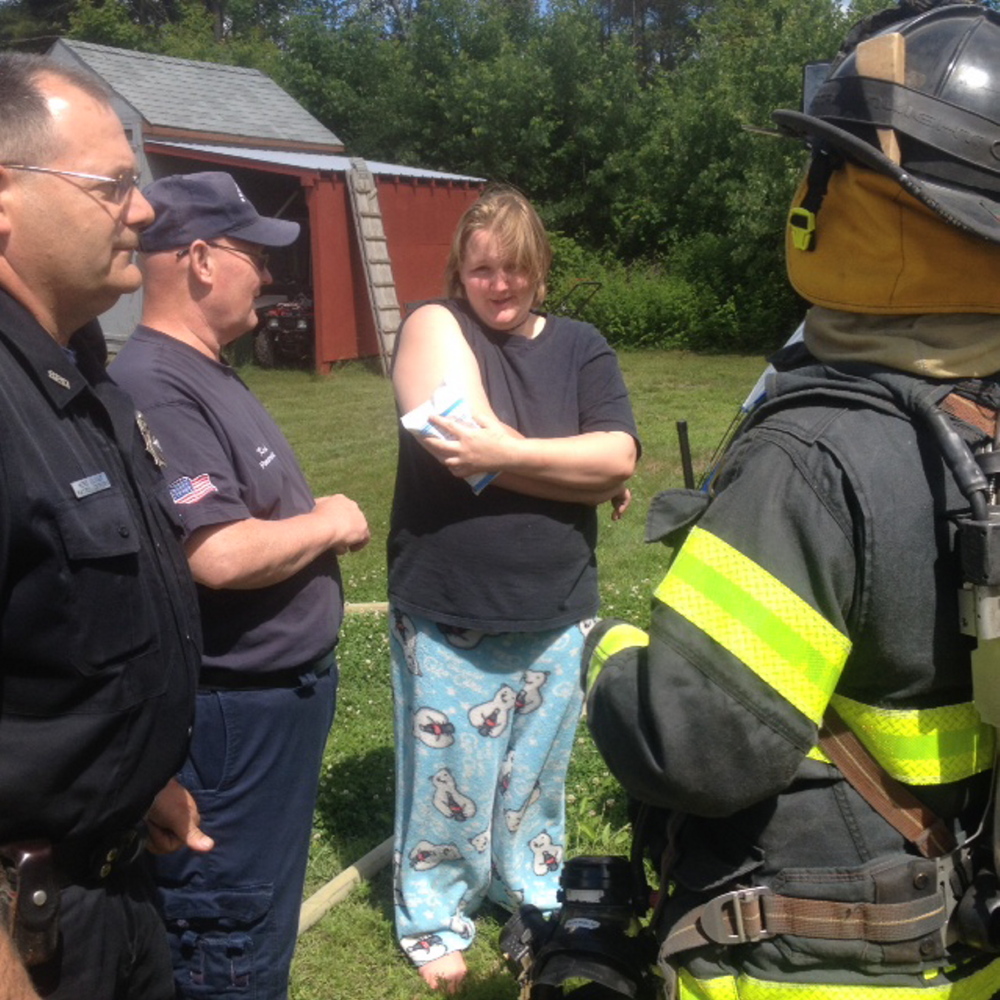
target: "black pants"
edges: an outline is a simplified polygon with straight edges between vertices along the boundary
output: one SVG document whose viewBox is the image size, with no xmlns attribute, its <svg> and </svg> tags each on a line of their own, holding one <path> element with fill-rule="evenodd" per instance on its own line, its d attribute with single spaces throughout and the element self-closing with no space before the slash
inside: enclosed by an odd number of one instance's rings
<svg viewBox="0 0 1000 1000">
<path fill-rule="evenodd" d="M 163 926 L 154 902 L 154 890 L 145 864 L 139 861 L 123 871 L 113 874 L 106 883 L 96 887 L 68 886 L 61 894 L 59 950 L 52 960 L 31 970 L 35 989 L 47 1000 L 172 1000 L 175 996 L 169 948 Z"/>
</svg>

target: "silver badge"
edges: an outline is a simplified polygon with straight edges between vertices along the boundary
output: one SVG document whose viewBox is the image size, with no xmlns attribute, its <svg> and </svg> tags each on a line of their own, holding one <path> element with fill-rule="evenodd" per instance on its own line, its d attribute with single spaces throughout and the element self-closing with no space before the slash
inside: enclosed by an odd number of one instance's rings
<svg viewBox="0 0 1000 1000">
<path fill-rule="evenodd" d="M 70 381 L 60 374 L 51 369 L 46 372 L 48 377 L 59 385 L 66 389 L 70 389 L 71 385 Z"/>
<path fill-rule="evenodd" d="M 147 451 L 153 459 L 158 468 L 164 468 L 167 464 L 159 443 L 148 424 L 144 416 L 140 411 L 136 411 L 136 421 L 144 442 Z"/>
</svg>

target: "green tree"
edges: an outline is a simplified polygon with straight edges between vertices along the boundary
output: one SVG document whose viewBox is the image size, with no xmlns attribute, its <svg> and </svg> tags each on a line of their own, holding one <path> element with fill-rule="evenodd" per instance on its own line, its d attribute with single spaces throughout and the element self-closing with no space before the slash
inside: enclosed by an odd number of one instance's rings
<svg viewBox="0 0 1000 1000">
<path fill-rule="evenodd" d="M 4 47 L 13 47 L 30 51 L 44 51 L 66 28 L 74 4 L 73 0 L 9 0 L 0 4 L 0 43 Z"/>
<path fill-rule="evenodd" d="M 844 32 L 846 17 L 836 0 L 721 0 L 700 20 L 692 54 L 672 72 L 661 75 L 647 95 L 646 116 L 650 125 L 644 141 L 623 162 L 619 195 L 614 205 L 616 251 L 626 257 L 666 258 L 671 269 L 712 288 L 725 315 L 736 319 L 724 325 L 722 347 L 754 346 L 787 332 L 799 309 L 783 278 L 783 232 L 785 215 L 804 160 L 801 147 L 790 141 L 745 130 L 771 126 L 770 112 L 777 107 L 799 107 L 803 66 L 806 62 L 833 56 Z"/>
<path fill-rule="evenodd" d="M 279 63 L 279 50 L 276 44 L 267 38 L 261 26 L 249 27 L 241 33 L 231 33 L 218 39 L 215 14 L 198 0 L 178 0 L 177 14 L 151 22 L 143 21 L 133 4 L 127 0 L 79 0 L 72 13 L 66 34 L 71 38 L 128 49 L 204 61 L 258 68 L 272 74 Z"/>
<path fill-rule="evenodd" d="M 155 33 L 153 27 L 139 20 L 131 6 L 120 0 L 79 0 L 70 15 L 66 33 L 70 38 L 137 51 L 155 51 Z"/>
<path fill-rule="evenodd" d="M 686 53 L 699 18 L 710 8 L 712 0 L 601 0 L 599 10 L 608 37 L 621 36 L 632 45 L 639 66 L 647 73 L 674 67 Z"/>
<path fill-rule="evenodd" d="M 582 6 L 554 13 L 531 54 L 531 59 L 547 67 L 551 79 L 553 126 L 546 151 L 535 161 L 535 174 L 528 189 L 545 204 L 547 221 L 596 247 L 608 244 L 613 233 L 613 206 L 620 192 L 622 154 L 637 147 L 649 124 L 644 115 L 645 103 L 640 69 L 636 66 L 633 49 L 627 37 L 617 35 L 602 40 L 594 7 Z"/>
<path fill-rule="evenodd" d="M 347 143 L 353 154 L 412 165 L 419 162 L 419 151 L 412 146 L 420 123 L 410 120 L 419 95 L 414 95 L 411 63 L 403 41 L 387 36 L 378 18 L 356 18 L 334 29 L 329 27 L 320 13 L 297 17 L 290 25 L 275 79 Z"/>
<path fill-rule="evenodd" d="M 67 4 L 68 16 L 63 30 L 72 37 L 104 44 L 120 44 L 141 50 L 166 51 L 173 48 L 190 50 L 190 58 L 213 58 L 211 44 L 243 43 L 238 59 L 222 50 L 217 61 L 247 64 L 270 61 L 272 53 L 266 51 L 258 58 L 248 51 L 248 46 L 272 47 L 281 43 L 287 21 L 298 13 L 298 0 L 72 0 Z M 186 53 L 171 51 L 167 54 L 181 55 Z"/>
<path fill-rule="evenodd" d="M 803 63 L 833 57 L 850 23 L 889 4 L 890 0 L 856 0 L 848 11 L 839 0 L 551 0 L 541 7 L 538 0 L 19 0 L 23 7 L 54 18 L 58 3 L 70 3 L 74 37 L 185 57 L 256 66 L 274 77 L 346 142 L 351 154 L 508 181 L 523 189 L 538 205 L 550 227 L 571 237 L 599 270 L 609 260 L 608 272 L 634 306 L 616 316 L 639 315 L 638 300 L 663 277 L 650 318 L 668 313 L 672 302 L 682 303 L 693 344 L 720 348 L 761 347 L 783 337 L 802 310 L 784 279 L 783 233 L 786 210 L 806 157 L 801 144 L 746 129 L 768 129 L 773 108 L 800 106 Z M 646 319 L 642 336 L 647 343 L 660 320 Z M 663 319 L 675 343 L 684 324 Z M 707 318 L 691 325 L 692 302 Z"/>
<path fill-rule="evenodd" d="M 331 28 L 317 17 L 300 21 L 290 34 L 281 81 L 359 155 L 471 174 L 517 184 L 544 207 L 549 221 L 598 245 L 611 231 L 609 208 L 615 176 L 607 168 L 616 151 L 631 146 L 644 127 L 637 114 L 641 87 L 631 47 L 623 37 L 605 38 L 597 5 L 588 1 L 556 4 L 543 17 L 528 0 L 426 0 L 412 16 L 404 39 L 388 28 L 381 12 L 355 16 Z"/>
</svg>

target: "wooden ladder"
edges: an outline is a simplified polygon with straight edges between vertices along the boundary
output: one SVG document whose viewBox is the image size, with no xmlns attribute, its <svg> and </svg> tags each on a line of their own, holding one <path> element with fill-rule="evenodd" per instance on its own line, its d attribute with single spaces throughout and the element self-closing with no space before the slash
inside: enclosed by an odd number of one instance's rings
<svg viewBox="0 0 1000 1000">
<path fill-rule="evenodd" d="M 400 324 L 401 317 L 374 176 L 362 158 L 351 158 L 348 174 L 348 185 L 355 229 L 364 270 L 368 295 L 377 336 L 383 373 L 389 374 L 396 333 Z"/>
</svg>

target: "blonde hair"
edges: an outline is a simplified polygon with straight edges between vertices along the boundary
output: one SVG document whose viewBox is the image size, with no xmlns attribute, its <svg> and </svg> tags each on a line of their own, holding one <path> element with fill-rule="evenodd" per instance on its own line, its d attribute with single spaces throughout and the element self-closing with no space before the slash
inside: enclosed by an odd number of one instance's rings
<svg viewBox="0 0 1000 1000">
<path fill-rule="evenodd" d="M 533 307 L 541 306 L 546 294 L 546 280 L 551 264 L 552 252 L 544 226 L 537 213 L 523 194 L 510 186 L 498 186 L 487 189 L 477 201 L 467 209 L 461 218 L 454 235 L 445 272 L 445 294 L 452 298 L 466 298 L 465 290 L 461 281 L 460 272 L 471 237 L 475 232 L 486 231 L 496 239 L 504 262 L 514 269 L 527 275 L 534 290 Z"/>
</svg>

